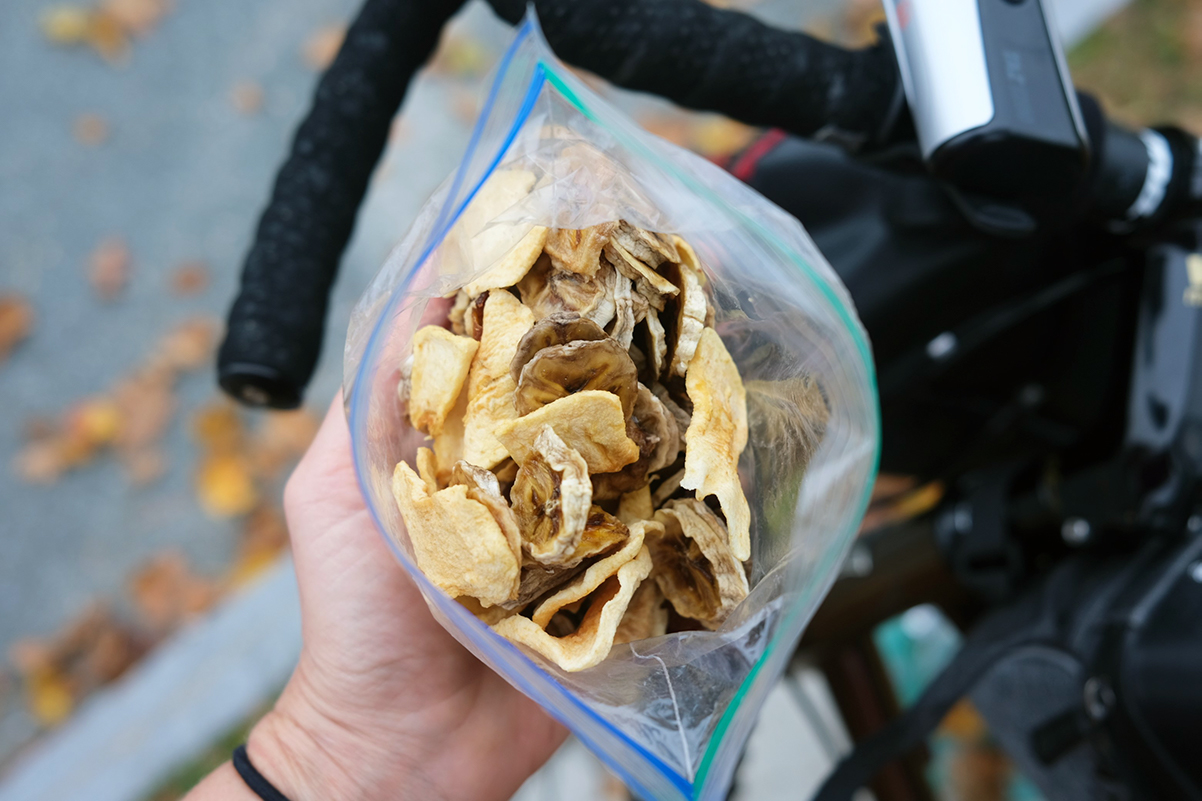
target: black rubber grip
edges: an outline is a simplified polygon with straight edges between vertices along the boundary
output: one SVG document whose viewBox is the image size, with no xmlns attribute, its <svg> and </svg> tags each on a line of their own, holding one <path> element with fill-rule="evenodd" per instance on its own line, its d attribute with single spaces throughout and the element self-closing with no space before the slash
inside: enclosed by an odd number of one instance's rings
<svg viewBox="0 0 1202 801">
<path fill-rule="evenodd" d="M 894 54 L 888 40 L 863 50 L 849 50 L 824 43 L 805 34 L 773 28 L 744 13 L 716 8 L 698 0 L 536 0 L 535 5 L 545 37 L 560 58 L 625 88 L 653 93 L 688 108 L 719 112 L 750 125 L 778 127 L 805 138 L 826 129 L 843 134 L 844 141 L 881 137 L 898 112 L 902 96 Z M 504 19 L 514 24 L 525 14 L 525 0 L 489 0 L 493 8 Z"/>
<path fill-rule="evenodd" d="M 226 336 L 218 355 L 219 382 L 226 391 L 244 403 L 290 409 L 298 405 L 320 354 L 330 290 L 372 172 L 386 142 L 393 119 L 414 73 L 427 61 L 436 46 L 444 23 L 461 7 L 463 0 L 367 0 L 348 31 L 343 47 L 319 83 L 310 112 L 297 131 L 289 156 L 277 175 L 271 198 L 261 217 L 243 269 L 240 292 L 229 313 Z"/>
</svg>

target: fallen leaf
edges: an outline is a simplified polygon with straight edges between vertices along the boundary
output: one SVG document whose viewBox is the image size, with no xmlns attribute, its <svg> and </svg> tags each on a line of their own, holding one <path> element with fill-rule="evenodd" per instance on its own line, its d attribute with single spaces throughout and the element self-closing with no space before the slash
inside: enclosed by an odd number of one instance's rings
<svg viewBox="0 0 1202 801">
<path fill-rule="evenodd" d="M 162 339 L 155 353 L 151 363 L 177 372 L 192 371 L 207 366 L 214 356 L 216 339 L 221 327 L 219 321 L 206 317 L 193 317 L 179 324 Z"/>
<path fill-rule="evenodd" d="M 207 288 L 210 279 L 208 267 L 201 261 L 190 261 L 179 265 L 171 274 L 171 288 L 174 294 L 181 296 L 189 296 L 199 294 Z"/>
<path fill-rule="evenodd" d="M 247 519 L 243 527 L 238 549 L 238 555 L 234 565 L 230 572 L 230 582 L 236 586 L 244 585 L 274 563 L 280 554 L 288 545 L 288 531 L 282 511 L 275 507 L 264 504 L 255 509 Z"/>
<path fill-rule="evenodd" d="M 201 506 L 208 515 L 217 519 L 225 519 L 242 516 L 252 511 L 258 503 L 259 495 L 247 458 L 237 454 L 214 454 L 203 459 L 198 471 L 196 482 L 196 493 Z"/>
<path fill-rule="evenodd" d="M 203 449 L 210 454 L 226 454 L 238 452 L 243 447 L 244 433 L 239 410 L 228 400 L 220 399 L 203 407 L 192 416 L 192 434 Z"/>
<path fill-rule="evenodd" d="M 119 457 L 124 468 L 128 480 L 135 486 L 145 486 L 161 478 L 167 472 L 167 460 L 165 454 L 159 449 L 147 447 L 146 448 L 132 449 L 122 451 Z"/>
<path fill-rule="evenodd" d="M 92 13 L 89 9 L 72 5 L 65 5 L 50 8 L 41 16 L 40 25 L 43 35 L 49 42 L 59 45 L 68 45 L 77 44 L 85 40 L 90 25 Z"/>
<path fill-rule="evenodd" d="M 346 27 L 341 24 L 331 24 L 319 28 L 310 35 L 304 44 L 302 50 L 302 58 L 306 65 L 315 70 L 325 70 L 333 61 L 341 47 L 346 34 Z"/>
<path fill-rule="evenodd" d="M 172 376 L 164 372 L 151 370 L 142 370 L 119 381 L 112 394 L 119 409 L 123 423 L 115 443 L 120 450 L 127 453 L 145 449 L 161 438 L 174 415 L 176 407 Z"/>
<path fill-rule="evenodd" d="M 0 362 L 4 361 L 18 344 L 28 337 L 32 330 L 35 320 L 33 308 L 24 297 L 16 294 L 2 294 L 0 298 Z"/>
<path fill-rule="evenodd" d="M 304 453 L 315 436 L 320 425 L 320 420 L 306 409 L 293 411 L 269 413 L 256 432 L 250 448 L 250 455 L 254 462 L 258 474 L 268 478 L 274 478 L 297 461 Z"/>
<path fill-rule="evenodd" d="M 116 65 L 125 63 L 129 57 L 130 44 L 127 32 L 119 19 L 100 9 L 91 14 L 85 40 L 96 53 L 111 64 Z"/>
<path fill-rule="evenodd" d="M 99 396 L 77 402 L 67 413 L 65 431 L 67 437 L 94 448 L 109 444 L 115 440 L 122 426 L 122 415 L 120 406 L 111 398 Z"/>
<path fill-rule="evenodd" d="M 59 725 L 69 717 L 74 708 L 75 702 L 70 688 L 64 677 L 52 670 L 38 672 L 26 680 L 26 690 L 29 712 L 42 727 L 51 728 Z"/>
<path fill-rule="evenodd" d="M 169 551 L 152 557 L 136 571 L 129 581 L 129 592 L 142 623 L 159 634 L 169 632 L 186 620 L 210 608 L 220 595 L 218 583 L 193 574 L 181 552 Z"/>
<path fill-rule="evenodd" d="M 98 244 L 90 255 L 88 261 L 88 278 L 98 297 L 103 301 L 112 301 L 120 294 L 128 281 L 131 261 L 129 250 L 124 241 L 116 237 L 111 237 Z"/>
<path fill-rule="evenodd" d="M 76 117 L 73 124 L 73 135 L 78 143 L 88 146 L 98 146 L 107 140 L 109 132 L 108 124 L 102 116 L 94 113 L 83 113 Z"/>
<path fill-rule="evenodd" d="M 233 86 L 230 92 L 230 101 L 236 111 L 244 115 L 253 115 L 260 111 L 263 105 L 264 97 L 264 91 L 261 85 L 252 81 L 240 81 Z"/>
<path fill-rule="evenodd" d="M 114 20 L 117 25 L 125 31 L 139 37 L 144 37 L 153 31 L 163 17 L 171 8 L 170 0 L 102 0 L 99 6 L 99 11 Z"/>
</svg>

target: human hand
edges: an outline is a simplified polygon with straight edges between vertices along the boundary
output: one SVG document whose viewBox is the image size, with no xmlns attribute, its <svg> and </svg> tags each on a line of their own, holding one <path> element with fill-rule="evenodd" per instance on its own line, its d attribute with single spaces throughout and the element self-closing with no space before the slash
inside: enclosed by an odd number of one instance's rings
<svg viewBox="0 0 1202 801">
<path fill-rule="evenodd" d="M 565 730 L 461 646 L 434 620 L 418 590 L 393 558 L 367 511 L 353 468 L 349 434 L 340 400 L 335 401 L 312 445 L 288 482 L 284 499 L 300 593 L 304 645 L 297 668 L 272 712 L 256 725 L 248 740 L 248 756 L 257 769 L 292 801 L 390 798 L 465 800 L 508 799 L 565 738 Z"/>
</svg>

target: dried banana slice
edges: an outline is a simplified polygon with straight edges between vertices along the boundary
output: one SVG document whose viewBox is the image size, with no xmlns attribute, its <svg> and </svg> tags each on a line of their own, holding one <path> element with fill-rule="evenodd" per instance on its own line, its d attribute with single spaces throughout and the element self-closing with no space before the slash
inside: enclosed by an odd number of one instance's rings
<svg viewBox="0 0 1202 801">
<path fill-rule="evenodd" d="M 674 240 L 665 236 L 639 228 L 623 219 L 611 236 L 611 241 L 620 245 L 637 259 L 652 268 L 657 268 L 664 262 L 679 262 L 681 258 L 677 250 Z"/>
<path fill-rule="evenodd" d="M 538 351 L 523 368 L 513 401 L 519 416 L 528 414 L 554 401 L 580 391 L 597 390 L 612 392 L 619 398 L 625 416 L 629 416 L 634 409 L 637 393 L 638 379 L 636 367 L 625 349 L 611 338 L 592 341 L 578 341 L 547 347 Z"/>
<path fill-rule="evenodd" d="M 655 514 L 654 520 L 664 527 L 663 534 L 649 534 L 647 541 L 656 567 L 655 579 L 664 595 L 680 615 L 693 619 L 712 629 L 717 628 L 740 601 L 748 595 L 749 587 L 744 569 L 730 549 L 728 535 L 721 521 L 700 501 L 693 499 L 671 501 Z"/>
<path fill-rule="evenodd" d="M 614 305 L 611 285 L 615 271 L 610 264 L 602 264 L 595 275 L 591 277 L 554 269 L 548 256 L 544 255 L 517 285 L 523 303 L 533 311 L 536 318 L 541 319 L 559 312 L 574 312 L 604 328 L 613 319 Z"/>
<path fill-rule="evenodd" d="M 715 494 L 726 518 L 732 551 L 737 559 L 744 561 L 750 557 L 750 510 L 740 482 L 737 469 L 739 458 L 747 443 L 748 429 L 745 390 L 737 368 L 720 337 L 713 329 L 706 328 L 703 332 L 686 375 L 686 389 L 694 407 L 687 435 L 685 471 L 681 486 L 696 493 L 699 500 Z"/>
<path fill-rule="evenodd" d="M 449 312 L 449 320 L 452 332 L 458 335 L 473 336 L 466 328 L 467 313 L 474 299 L 462 288 L 456 292 L 452 307 Z"/>
<path fill-rule="evenodd" d="M 439 326 L 428 325 L 416 331 L 413 344 L 413 361 L 408 409 L 411 423 L 417 430 L 433 435 L 441 433 L 444 422 L 452 410 L 467 378 L 470 366 L 480 344 L 473 339 L 456 335 Z"/>
<path fill-rule="evenodd" d="M 702 332 L 706 327 L 708 304 L 700 278 L 700 273 L 687 265 L 671 265 L 670 273 L 674 274 L 672 279 L 680 286 L 680 296 L 675 299 L 676 311 L 674 322 L 675 340 L 672 344 L 670 356 L 670 375 L 684 376 L 695 351 Z"/>
<path fill-rule="evenodd" d="M 582 600 L 618 571 L 621 567 L 636 558 L 643 548 L 644 540 L 648 530 L 662 532 L 663 527 L 657 523 L 649 521 L 640 521 L 630 526 L 628 539 L 619 550 L 612 554 L 603 558 L 587 568 L 582 575 L 538 605 L 532 615 L 533 622 L 541 628 L 545 628 L 554 614 L 564 607 Z"/>
<path fill-rule="evenodd" d="M 539 320 L 523 337 L 518 346 L 509 370 L 515 382 L 520 379 L 522 370 L 535 354 L 544 348 L 583 340 L 588 341 L 604 340 L 608 336 L 601 327 L 573 312 L 559 312 Z"/>
<path fill-rule="evenodd" d="M 669 615 L 663 594 L 655 581 L 644 581 L 639 586 L 631 600 L 615 635 L 614 644 L 628 643 L 660 636 L 667 633 Z"/>
<path fill-rule="evenodd" d="M 625 418 L 619 398 L 611 392 L 588 390 L 569 395 L 521 417 L 503 422 L 497 426 L 495 435 L 515 461 L 522 465 L 535 452 L 534 441 L 545 426 L 551 426 L 560 438 L 583 457 L 590 473 L 614 472 L 639 459 L 639 448 L 627 435 Z"/>
<path fill-rule="evenodd" d="M 465 285 L 464 291 L 473 298 L 485 291 L 513 286 L 522 280 L 542 253 L 548 237 L 548 229 L 541 226 L 534 226 L 499 260 L 482 274 Z"/>
<path fill-rule="evenodd" d="M 408 532 L 418 566 L 430 581 L 453 597 L 465 595 L 478 599 L 484 606 L 492 606 L 512 598 L 518 590 L 520 573 L 518 560 L 504 534 L 486 506 L 467 497 L 467 487 L 455 485 L 431 494 L 428 485 L 403 461 L 397 465 L 393 475 L 392 490 Z"/>
<path fill-rule="evenodd" d="M 593 226 L 583 229 L 552 229 L 546 240 L 545 251 L 556 269 L 590 277 L 595 276 L 600 266 L 600 257 L 602 250 L 610 241 L 610 234 L 618 225 L 612 222 Z"/>
<path fill-rule="evenodd" d="M 560 564 L 579 546 L 588 521 L 591 504 L 591 486 L 585 461 L 578 452 L 567 446 L 550 425 L 543 425 L 533 443 L 533 451 L 521 461 L 511 494 L 512 507 L 522 534 L 523 547 L 533 560 L 543 564 Z"/>
<path fill-rule="evenodd" d="M 679 288 L 634 255 L 618 241 L 612 239 L 605 247 L 604 251 L 618 271 L 627 277 L 638 282 L 643 282 L 657 294 L 662 295 L 674 296 L 678 294 Z"/>
<path fill-rule="evenodd" d="M 593 475 L 593 497 L 598 500 L 610 500 L 647 486 L 649 474 L 675 463 L 680 450 L 680 444 L 676 423 L 662 403 L 643 384 L 637 384 L 638 391 L 631 418 L 627 425 L 627 435 L 639 446 L 640 459 L 615 473 Z"/>
<path fill-rule="evenodd" d="M 655 307 L 650 307 L 645 318 L 647 353 L 651 374 L 656 380 L 661 376 L 667 363 L 667 341 L 665 329 L 659 318 L 659 314 Z"/>
<path fill-rule="evenodd" d="M 652 570 L 651 558 L 645 547 L 635 559 L 622 566 L 615 575 L 606 580 L 588 599 L 588 608 L 576 630 L 561 637 L 553 636 L 529 619 L 519 616 L 512 616 L 494 625 L 493 630 L 515 643 L 525 645 L 568 672 L 581 671 L 599 664 L 610 652 L 617 629 L 636 589 Z"/>
<path fill-rule="evenodd" d="M 519 564 L 522 560 L 522 536 L 517 517 L 510 505 L 502 493 L 499 481 L 492 472 L 461 460 L 454 465 L 450 480 L 450 486 L 461 485 L 467 487 L 467 496 L 487 507 L 505 536 Z M 421 464 L 419 459 L 419 473 Z"/>
<path fill-rule="evenodd" d="M 683 409 L 671 396 L 668 390 L 662 385 L 657 383 L 651 385 L 650 389 L 670 413 L 677 423 L 678 431 L 682 447 L 686 444 L 687 431 L 691 421 L 691 413 Z"/>
<path fill-rule="evenodd" d="M 532 561 L 523 565 L 517 598 L 504 604 L 508 608 L 519 609 L 552 590 L 562 586 L 583 571 L 588 560 L 611 553 L 621 546 L 626 540 L 629 532 L 626 526 L 594 505 L 590 511 L 584 534 L 574 552 L 560 565 L 542 565 Z"/>
<path fill-rule="evenodd" d="M 503 422 L 518 417 L 512 401 L 515 384 L 508 370 L 519 342 L 535 321 L 531 312 L 507 291 L 491 292 L 484 307 L 483 330 L 479 348 L 470 368 L 467 390 L 468 401 L 464 419 L 464 442 L 462 459 L 489 470 L 508 456 L 505 448 L 498 440 L 495 432 Z"/>
</svg>

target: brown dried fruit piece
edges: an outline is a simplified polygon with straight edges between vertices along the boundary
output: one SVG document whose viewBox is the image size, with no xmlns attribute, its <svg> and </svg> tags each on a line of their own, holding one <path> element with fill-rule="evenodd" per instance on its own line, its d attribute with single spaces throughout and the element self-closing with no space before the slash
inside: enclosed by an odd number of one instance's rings
<svg viewBox="0 0 1202 801">
<path fill-rule="evenodd" d="M 503 423 L 518 417 L 512 401 L 516 385 L 508 371 L 518 344 L 534 322 L 533 314 L 507 291 L 491 292 L 484 308 L 483 331 L 479 347 L 470 367 L 467 389 L 467 406 L 464 418 L 463 460 L 489 470 L 503 460 L 507 454 L 496 433 Z"/>
<path fill-rule="evenodd" d="M 675 314 L 673 320 L 673 335 L 669 350 L 669 375 L 684 376 L 695 351 L 702 332 L 706 327 L 708 304 L 700 277 L 700 273 L 687 265 L 671 265 L 667 271 L 672 279 L 680 288 L 680 295 L 675 300 Z"/>
<path fill-rule="evenodd" d="M 408 407 L 410 419 L 414 427 L 420 431 L 434 435 L 440 434 L 446 419 L 452 410 L 467 378 L 474 357 L 480 344 L 470 337 L 458 336 L 439 326 L 427 325 L 416 332 L 413 343 L 413 361 Z"/>
<path fill-rule="evenodd" d="M 711 629 L 717 628 L 750 590 L 743 567 L 730 550 L 728 535 L 721 521 L 700 501 L 692 499 L 670 501 L 653 519 L 664 527 L 663 534 L 649 534 L 647 541 L 656 567 L 655 579 L 661 590 L 679 614 L 697 621 Z"/>
<path fill-rule="evenodd" d="M 429 580 L 453 597 L 467 595 L 477 599 L 485 606 L 496 605 L 513 597 L 518 590 L 519 564 L 507 539 L 487 507 L 467 496 L 468 487 L 458 484 L 431 494 L 426 483 L 404 462 L 399 462 L 394 472 L 392 490 L 408 532 L 418 566 Z"/>
<path fill-rule="evenodd" d="M 599 325 L 573 312 L 560 312 L 548 316 L 536 322 L 519 343 L 510 367 L 510 373 L 516 383 L 520 378 L 522 370 L 533 357 L 544 348 L 583 340 L 588 341 L 603 340 L 608 336 Z"/>
<path fill-rule="evenodd" d="M 615 307 L 609 285 L 612 280 L 613 268 L 608 264 L 602 264 L 596 275 L 590 278 L 574 273 L 553 269 L 549 256 L 544 255 L 535 264 L 525 277 L 517 284 L 523 303 L 532 310 L 538 320 L 559 312 L 573 312 L 603 327 L 613 319 Z"/>
<path fill-rule="evenodd" d="M 740 482 L 737 468 L 740 455 L 747 444 L 748 430 L 745 390 L 737 368 L 718 334 L 708 327 L 703 332 L 686 376 L 686 391 L 695 406 L 687 434 L 685 473 L 680 486 L 695 491 L 700 500 L 712 495 L 717 496 L 729 528 L 731 549 L 738 560 L 744 561 L 750 557 L 750 510 Z"/>
<path fill-rule="evenodd" d="M 579 545 L 587 524 L 591 502 L 591 486 L 585 461 L 578 452 L 566 445 L 551 426 L 543 426 L 534 440 L 532 453 L 522 460 L 511 493 L 512 505 L 522 536 L 524 550 L 536 561 L 543 564 L 561 564 Z"/>
<path fill-rule="evenodd" d="M 610 652 L 617 629 L 636 589 L 652 570 L 651 558 L 645 547 L 635 559 L 622 566 L 615 575 L 606 580 L 588 599 L 589 605 L 581 622 L 574 632 L 562 637 L 554 637 L 529 619 L 519 616 L 510 617 L 493 626 L 494 631 L 514 642 L 525 645 L 568 672 L 580 671 L 598 665 Z"/>
<path fill-rule="evenodd" d="M 627 434 L 639 447 L 639 459 L 616 473 L 606 473 L 593 476 L 594 498 L 602 500 L 610 500 L 648 485 L 648 475 L 670 465 L 676 460 L 680 447 L 679 437 L 676 424 L 663 404 L 643 384 L 638 384 L 637 398 L 632 415 L 627 425 Z"/>
<path fill-rule="evenodd" d="M 605 253 L 611 262 L 620 273 L 633 280 L 644 283 L 652 293 L 643 292 L 649 301 L 656 295 L 676 296 L 680 289 L 642 260 L 635 256 L 619 242 L 614 239 L 605 248 Z M 662 308 L 662 300 L 657 305 Z M 657 263 L 662 263 L 663 259 L 660 259 Z M 678 259 L 671 259 L 674 263 Z"/>
<path fill-rule="evenodd" d="M 589 390 L 576 393 L 555 401 L 522 417 L 497 424 L 495 435 L 515 461 L 522 465 L 534 452 L 535 439 L 545 426 L 550 426 L 563 441 L 583 457 L 590 473 L 614 472 L 639 459 L 639 447 L 627 436 L 625 419 L 620 400 L 611 392 Z"/>
<path fill-rule="evenodd" d="M 563 608 L 580 601 L 590 594 L 609 578 L 617 573 L 622 566 L 637 558 L 643 547 L 648 530 L 662 532 L 661 524 L 649 521 L 639 521 L 630 527 L 627 540 L 618 551 L 597 561 L 586 569 L 583 574 L 538 605 L 532 615 L 533 622 L 544 629 L 556 612 Z"/>
<path fill-rule="evenodd" d="M 668 237 L 639 228 L 624 220 L 622 220 L 610 239 L 620 245 L 634 257 L 652 268 L 656 268 L 665 261 L 677 263 L 681 260 L 674 241 Z"/>
<path fill-rule="evenodd" d="M 624 416 L 628 417 L 633 410 L 637 393 L 638 379 L 636 367 L 627 352 L 614 340 L 608 338 L 594 341 L 579 341 L 543 348 L 534 355 L 522 370 L 514 398 L 514 403 L 519 415 L 525 415 L 554 401 L 580 391 L 594 390 L 612 392 L 620 399 Z"/>
<path fill-rule="evenodd" d="M 522 569 L 517 599 L 504 604 L 508 609 L 519 609 L 553 589 L 563 585 L 584 570 L 586 561 L 612 552 L 626 541 L 629 531 L 621 521 L 606 513 L 597 506 L 592 506 L 584 534 L 575 550 L 561 565 L 546 566 L 533 562 L 525 564 Z"/>
<path fill-rule="evenodd" d="M 618 224 L 610 222 L 583 229 L 553 229 L 547 237 L 545 251 L 550 258 L 555 269 L 579 274 L 588 277 L 593 277 L 599 269 L 601 251 L 610 241 L 610 234 Z"/>
<path fill-rule="evenodd" d="M 609 289 L 615 308 L 613 324 L 609 335 L 625 349 L 631 346 L 635 326 L 640 318 L 637 310 L 646 311 L 646 303 L 634 292 L 632 284 L 629 279 L 615 271 Z"/>
<path fill-rule="evenodd" d="M 461 460 L 453 468 L 449 485 L 462 485 L 468 487 L 467 494 L 469 498 L 482 504 L 492 513 L 494 519 L 504 534 L 519 564 L 522 559 L 522 536 L 517 516 L 502 493 L 499 481 L 493 473 Z"/>
<path fill-rule="evenodd" d="M 663 593 L 655 581 L 644 581 L 637 589 L 628 606 L 615 635 L 614 644 L 628 643 L 661 636 L 667 633 L 669 614 Z"/>
</svg>

